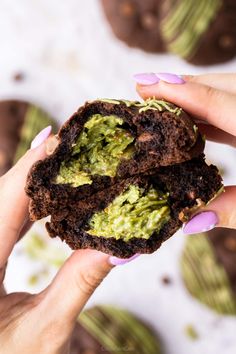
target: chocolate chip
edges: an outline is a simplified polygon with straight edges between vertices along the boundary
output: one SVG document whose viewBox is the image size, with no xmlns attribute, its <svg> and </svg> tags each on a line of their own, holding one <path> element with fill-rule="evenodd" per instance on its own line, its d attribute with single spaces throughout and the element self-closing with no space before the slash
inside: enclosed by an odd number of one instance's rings
<svg viewBox="0 0 236 354">
<path fill-rule="evenodd" d="M 222 35 L 219 39 L 219 43 L 220 47 L 224 48 L 225 49 L 230 49 L 236 46 L 236 43 L 235 38 L 230 35 L 226 34 L 228 35 Z"/>
<path fill-rule="evenodd" d="M 156 27 L 157 26 L 157 22 L 158 20 L 156 16 L 154 14 L 150 13 L 146 13 L 142 16 L 141 20 L 142 26 L 145 28 L 150 30 Z"/>
<path fill-rule="evenodd" d="M 172 283 L 172 279 L 168 276 L 166 275 L 161 278 L 163 279 L 161 279 L 163 284 L 166 285 L 170 285 Z"/>
<path fill-rule="evenodd" d="M 126 1 L 120 4 L 120 13 L 125 17 L 132 17 L 135 13 L 135 8 L 133 4 L 129 1 Z"/>
<path fill-rule="evenodd" d="M 25 74 L 22 72 L 18 72 L 13 75 L 13 80 L 17 82 L 22 82 L 25 78 Z"/>
</svg>

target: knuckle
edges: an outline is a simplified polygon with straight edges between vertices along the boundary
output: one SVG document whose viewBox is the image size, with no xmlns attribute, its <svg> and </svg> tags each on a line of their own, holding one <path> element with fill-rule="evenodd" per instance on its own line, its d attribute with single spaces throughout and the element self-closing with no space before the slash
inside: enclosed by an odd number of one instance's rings
<svg viewBox="0 0 236 354">
<path fill-rule="evenodd" d="M 205 86 L 204 89 L 204 94 L 206 105 L 205 107 L 206 111 L 206 118 L 210 120 L 210 118 L 212 114 L 212 109 L 217 105 L 215 104 L 221 100 L 221 92 L 210 86 Z"/>
<path fill-rule="evenodd" d="M 92 274 L 94 273 L 83 271 L 85 272 L 81 272 L 77 280 L 77 286 L 81 292 L 87 296 L 90 296 L 97 287 L 101 282 L 103 280 L 103 276 L 98 274 Z"/>
</svg>

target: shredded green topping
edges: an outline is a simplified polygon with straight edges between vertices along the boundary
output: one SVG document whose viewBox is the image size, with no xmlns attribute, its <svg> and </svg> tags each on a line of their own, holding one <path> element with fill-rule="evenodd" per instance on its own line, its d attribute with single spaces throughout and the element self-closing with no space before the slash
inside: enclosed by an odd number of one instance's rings
<svg viewBox="0 0 236 354">
<path fill-rule="evenodd" d="M 73 148 L 70 160 L 62 163 L 60 169 L 59 174 L 56 179 L 56 183 L 68 183 L 76 187 L 86 184 L 91 184 L 92 182 L 91 175 L 102 175 L 114 177 L 118 166 L 122 158 L 125 159 L 131 158 L 133 153 L 132 142 L 134 141 L 134 137 L 126 130 L 122 127 L 123 123 L 122 119 L 113 115 L 107 116 L 103 116 L 99 114 L 95 114 L 87 121 Z"/>
<path fill-rule="evenodd" d="M 134 104 L 138 107 L 142 107 L 139 109 L 139 113 L 146 111 L 150 109 L 154 110 L 158 110 L 160 112 L 164 111 L 168 111 L 177 115 L 177 116 L 181 114 L 182 110 L 181 108 L 177 107 L 176 107 L 165 101 L 161 100 L 157 100 L 154 98 L 148 98 L 148 99 L 140 103 L 138 103 Z"/>
<path fill-rule="evenodd" d="M 168 204 L 168 193 L 164 193 L 155 189 L 151 186 L 148 191 L 135 185 L 130 185 L 128 189 L 120 195 L 114 199 L 110 205 L 102 211 L 94 214 L 89 223 L 90 228 L 87 232 L 91 235 L 107 237 L 112 237 L 126 241 L 128 241 L 132 238 L 138 238 L 149 239 L 153 232 L 159 232 L 162 227 L 170 218 L 170 210 Z"/>
<path fill-rule="evenodd" d="M 158 110 L 159 112 L 168 111 L 177 115 L 177 116 L 181 114 L 182 110 L 182 109 L 171 104 L 170 103 L 163 100 L 157 100 L 153 97 L 143 101 L 143 102 L 125 100 L 105 99 L 100 99 L 100 101 L 109 103 L 114 104 L 118 104 L 122 103 L 126 104 L 127 107 L 133 107 L 131 106 L 140 107 L 139 112 L 139 113 L 144 112 L 148 110 Z"/>
</svg>

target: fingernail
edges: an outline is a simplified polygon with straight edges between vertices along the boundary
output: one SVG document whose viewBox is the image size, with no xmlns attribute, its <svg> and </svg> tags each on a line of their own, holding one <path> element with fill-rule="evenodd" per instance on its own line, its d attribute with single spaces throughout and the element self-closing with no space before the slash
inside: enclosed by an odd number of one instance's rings
<svg viewBox="0 0 236 354">
<path fill-rule="evenodd" d="M 155 73 L 139 73 L 134 75 L 133 76 L 134 80 L 139 84 L 144 85 L 153 85 L 159 82 L 160 81 L 158 77 L 157 77 Z"/>
<path fill-rule="evenodd" d="M 179 76 L 175 74 L 169 73 L 156 73 L 155 75 L 157 76 L 159 80 L 169 83 L 176 84 L 182 84 L 186 82 Z"/>
<path fill-rule="evenodd" d="M 193 234 L 201 232 L 205 232 L 210 230 L 214 228 L 218 223 L 219 221 L 218 217 L 215 212 L 211 211 L 205 211 L 207 212 L 202 212 L 193 217 L 189 222 L 184 225 L 183 230 L 184 234 Z"/>
<path fill-rule="evenodd" d="M 52 128 L 53 127 L 49 126 L 45 128 L 33 139 L 33 141 L 31 143 L 31 149 L 33 149 L 41 145 L 49 136 L 51 132 Z"/>
<path fill-rule="evenodd" d="M 123 265 L 128 263 L 140 256 L 140 254 L 135 254 L 135 255 L 129 258 L 124 259 L 112 256 L 109 258 L 109 262 L 110 264 L 115 266 L 119 265 Z"/>
</svg>

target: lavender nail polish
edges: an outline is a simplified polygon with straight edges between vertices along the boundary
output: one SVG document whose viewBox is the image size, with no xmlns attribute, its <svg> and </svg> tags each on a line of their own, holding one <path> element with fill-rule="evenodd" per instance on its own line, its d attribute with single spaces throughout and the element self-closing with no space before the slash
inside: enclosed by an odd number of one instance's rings
<svg viewBox="0 0 236 354">
<path fill-rule="evenodd" d="M 140 254 L 135 254 L 135 255 L 129 258 L 124 259 L 112 256 L 109 258 L 109 262 L 110 264 L 115 266 L 119 265 L 123 265 L 128 263 L 140 256 Z"/>
<path fill-rule="evenodd" d="M 186 82 L 179 76 L 175 74 L 169 73 L 156 73 L 155 75 L 162 81 L 169 83 L 176 84 L 182 84 Z"/>
<path fill-rule="evenodd" d="M 156 75 L 155 73 L 138 73 L 140 74 L 135 74 L 133 77 L 134 79 L 138 84 L 145 85 L 145 86 L 157 84 L 160 80 L 159 79 Z"/>
<path fill-rule="evenodd" d="M 218 217 L 215 212 L 211 211 L 206 211 L 198 214 L 193 217 L 189 222 L 184 225 L 183 229 L 183 233 L 186 234 L 193 234 L 208 231 L 212 229 L 217 225 L 219 221 Z"/>
<path fill-rule="evenodd" d="M 134 79 L 137 83 L 145 86 L 152 85 L 159 83 L 161 81 L 174 84 L 182 84 L 186 82 L 179 76 L 175 74 L 169 73 L 141 73 L 139 74 L 135 74 L 133 77 Z"/>
<path fill-rule="evenodd" d="M 41 145 L 49 136 L 51 132 L 52 128 L 53 127 L 49 126 L 45 128 L 33 139 L 33 141 L 31 143 L 31 149 L 33 149 Z"/>
</svg>

